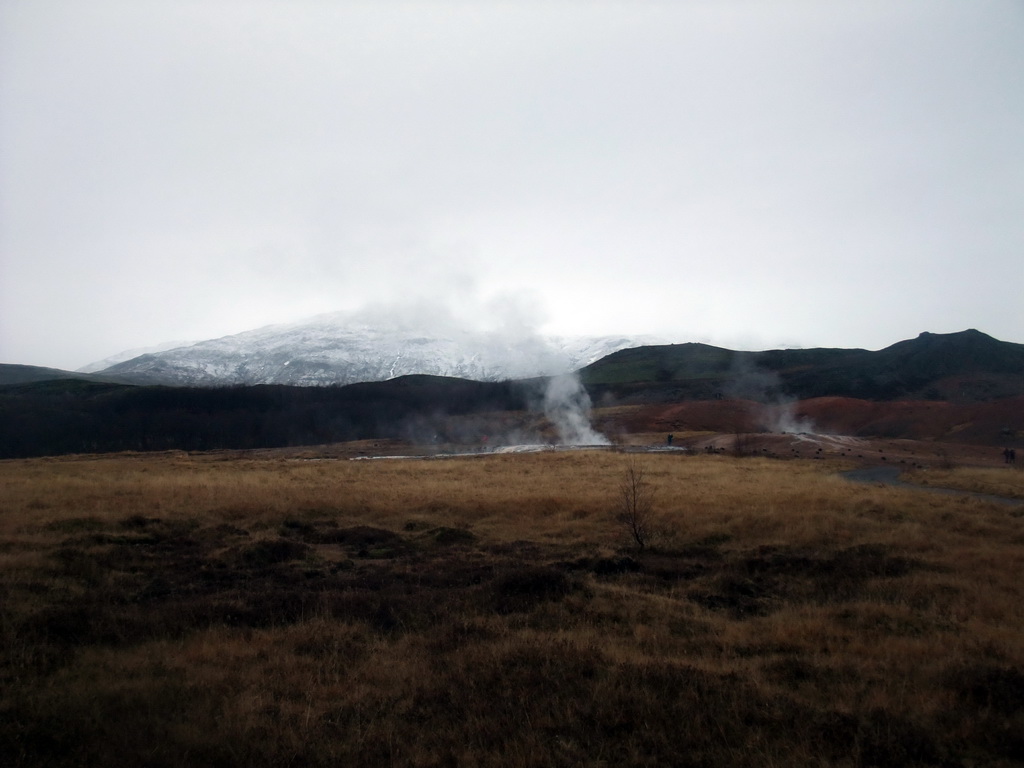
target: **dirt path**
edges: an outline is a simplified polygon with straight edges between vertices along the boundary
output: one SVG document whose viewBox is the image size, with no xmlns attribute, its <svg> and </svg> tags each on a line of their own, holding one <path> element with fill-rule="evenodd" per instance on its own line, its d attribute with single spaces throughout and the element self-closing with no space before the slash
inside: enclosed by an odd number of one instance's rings
<svg viewBox="0 0 1024 768">
<path fill-rule="evenodd" d="M 885 466 L 871 466 L 851 470 L 841 473 L 842 477 L 852 482 L 890 485 L 921 490 L 948 495 L 966 496 L 1008 505 L 1022 505 L 1024 501 L 1007 497 L 948 488 L 919 485 L 905 482 L 900 479 L 901 470 L 897 467 Z"/>
</svg>

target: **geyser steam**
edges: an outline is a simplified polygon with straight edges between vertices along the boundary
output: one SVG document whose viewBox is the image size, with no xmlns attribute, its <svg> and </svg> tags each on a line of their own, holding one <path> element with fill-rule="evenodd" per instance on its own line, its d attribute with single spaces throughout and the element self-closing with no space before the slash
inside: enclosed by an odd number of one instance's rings
<svg viewBox="0 0 1024 768">
<path fill-rule="evenodd" d="M 592 428 L 590 421 L 591 400 L 576 373 L 569 373 L 550 378 L 544 396 L 544 413 L 557 430 L 560 444 L 569 445 L 609 445 L 610 441 Z"/>
<path fill-rule="evenodd" d="M 761 368 L 757 365 L 755 353 L 738 352 L 734 357 L 732 363 L 732 377 L 726 389 L 728 395 L 735 398 L 749 400 L 757 404 L 752 413 L 759 426 L 771 432 L 792 434 L 813 433 L 817 430 L 809 418 L 798 416 L 796 412 L 796 400 L 784 393 L 781 379 L 776 372 Z"/>
</svg>

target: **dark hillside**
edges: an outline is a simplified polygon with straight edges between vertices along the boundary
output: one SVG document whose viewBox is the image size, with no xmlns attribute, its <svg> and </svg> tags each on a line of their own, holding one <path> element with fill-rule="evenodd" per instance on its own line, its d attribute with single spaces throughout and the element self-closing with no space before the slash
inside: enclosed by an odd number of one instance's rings
<svg viewBox="0 0 1024 768">
<path fill-rule="evenodd" d="M 923 333 L 915 339 L 903 341 L 879 351 L 835 349 L 830 348 L 740 352 L 699 344 L 642 347 L 614 353 L 581 370 L 581 377 L 598 402 L 668 402 L 679 400 L 742 397 L 768 402 L 781 397 L 804 399 L 831 396 L 851 397 L 870 400 L 893 400 L 907 398 L 980 402 L 1024 394 L 1024 345 L 999 341 L 974 329 L 952 334 Z"/>
<path fill-rule="evenodd" d="M 0 459 L 69 453 L 137 450 L 257 448 L 330 443 L 369 438 L 476 439 L 476 435 L 449 435 L 449 416 L 523 408 L 529 392 L 525 386 L 512 383 L 487 383 L 428 376 L 409 376 L 385 382 L 336 387 L 263 386 L 220 388 L 145 387 L 64 380 L 0 387 Z"/>
<path fill-rule="evenodd" d="M 0 386 L 23 384 L 60 379 L 89 379 L 88 375 L 52 368 L 26 365 L 10 364 L 0 364 Z"/>
<path fill-rule="evenodd" d="M 1024 345 L 999 341 L 974 329 L 952 334 L 923 333 L 914 339 L 900 342 L 877 352 L 863 352 L 836 359 L 833 364 L 805 368 L 781 367 L 777 369 L 787 393 L 801 398 L 835 396 L 843 396 L 877 400 L 912 398 L 966 402 L 984 401 L 1024 394 Z"/>
<path fill-rule="evenodd" d="M 879 359 L 890 365 L 925 376 L 941 375 L 945 376 L 973 372 L 1020 374 L 1024 369 L 1024 344 L 1005 343 L 972 328 L 958 333 L 946 334 L 921 333 L 916 339 L 898 342 L 877 353 Z"/>
<path fill-rule="evenodd" d="M 736 356 L 744 354 L 723 348 L 697 343 L 649 346 L 621 350 L 605 357 L 582 370 L 581 375 L 585 384 L 617 384 L 637 382 L 656 382 L 663 383 L 704 379 L 718 379 L 728 374 Z"/>
<path fill-rule="evenodd" d="M 699 343 L 648 346 L 622 350 L 609 355 L 582 369 L 579 376 L 596 402 L 607 400 L 650 402 L 667 402 L 692 399 L 710 399 L 721 395 L 732 378 L 735 367 L 752 354 Z"/>
</svg>

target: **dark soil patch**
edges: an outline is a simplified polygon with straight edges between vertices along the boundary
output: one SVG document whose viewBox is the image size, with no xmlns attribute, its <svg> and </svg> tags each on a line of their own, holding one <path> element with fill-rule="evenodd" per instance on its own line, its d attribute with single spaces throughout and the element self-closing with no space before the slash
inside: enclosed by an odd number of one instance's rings
<svg viewBox="0 0 1024 768">
<path fill-rule="evenodd" d="M 445 545 L 471 544 L 477 542 L 477 537 L 467 529 L 448 527 L 438 527 L 427 532 L 429 537 L 435 544 Z"/>
<path fill-rule="evenodd" d="M 533 566 L 510 569 L 498 574 L 491 584 L 487 596 L 490 605 L 499 613 L 508 613 L 529 611 L 542 602 L 560 600 L 580 586 L 566 574 L 564 570 L 555 567 Z"/>
<path fill-rule="evenodd" d="M 626 573 L 634 573 L 642 569 L 641 563 L 629 556 L 620 556 L 618 557 L 587 557 L 564 563 L 564 567 L 570 570 L 587 571 L 599 576 L 614 576 Z"/>
<path fill-rule="evenodd" d="M 274 565 L 304 558 L 310 554 L 312 548 L 304 543 L 282 538 L 258 541 L 240 550 L 239 559 L 246 566 L 259 568 Z"/>
<path fill-rule="evenodd" d="M 884 547 L 876 545 L 857 546 L 829 553 L 806 551 L 783 547 L 761 547 L 752 551 L 724 552 L 713 546 L 694 545 L 680 550 L 649 550 L 613 557 L 587 557 L 561 563 L 561 567 L 570 572 L 589 572 L 602 579 L 628 578 L 641 580 L 651 589 L 688 584 L 688 598 L 710 610 L 728 612 L 736 618 L 767 615 L 786 602 L 824 602 L 852 598 L 859 594 L 868 580 L 898 578 L 923 565 L 910 559 L 890 554 Z"/>
<path fill-rule="evenodd" d="M 408 547 L 405 539 L 399 534 L 389 530 L 367 526 L 355 526 L 347 528 L 325 529 L 318 530 L 314 538 L 316 543 L 342 546 L 354 552 L 361 557 L 394 557 L 404 552 Z"/>
<path fill-rule="evenodd" d="M 726 560 L 702 588 L 693 590 L 689 595 L 692 600 L 709 609 L 727 611 L 736 617 L 765 615 L 784 602 L 826 602 L 853 598 L 863 590 L 866 580 L 901 577 L 921 565 L 910 559 L 889 554 L 885 548 L 878 545 L 863 545 L 828 554 L 809 552 L 780 547 L 762 547 L 753 552 Z"/>
<path fill-rule="evenodd" d="M 86 591 L 88 599 L 72 597 L 52 604 L 23 627 L 35 644 L 66 650 L 93 644 L 123 645 L 161 637 L 175 637 L 214 626 L 263 627 L 287 625 L 318 614 L 366 624 L 373 632 L 394 633 L 429 628 L 453 611 L 488 614 L 525 613 L 545 603 L 558 601 L 581 587 L 565 567 L 544 565 L 544 546 L 524 542 L 511 545 L 499 553 L 474 550 L 476 536 L 465 529 L 443 526 L 404 535 L 372 526 L 338 527 L 331 521 L 284 520 L 277 528 L 278 536 L 257 538 L 243 528 L 225 524 L 202 528 L 141 517 L 127 518 L 106 529 L 93 530 L 91 524 L 53 554 L 53 573 Z M 594 563 L 595 570 L 609 573 L 631 567 L 629 558 Z M 337 559 L 339 546 L 347 556 Z"/>
<path fill-rule="evenodd" d="M 980 664 L 975 666 L 957 670 L 948 676 L 947 685 L 955 691 L 964 705 L 977 709 L 1008 715 L 1024 711 L 1024 671 L 1015 667 Z"/>
</svg>

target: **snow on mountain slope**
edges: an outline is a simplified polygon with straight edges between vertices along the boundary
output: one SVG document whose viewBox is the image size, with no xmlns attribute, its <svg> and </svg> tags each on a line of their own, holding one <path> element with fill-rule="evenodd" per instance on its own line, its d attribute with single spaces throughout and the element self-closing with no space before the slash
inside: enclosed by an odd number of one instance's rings
<svg viewBox="0 0 1024 768">
<path fill-rule="evenodd" d="M 104 370 L 122 362 L 147 354 L 163 352 L 169 350 L 192 345 L 195 341 L 172 341 L 149 347 L 127 350 L 87 365 L 77 369 L 78 373 L 94 373 Z"/>
<path fill-rule="evenodd" d="M 652 337 L 544 337 L 520 331 L 470 331 L 445 322 L 433 324 L 390 318 L 368 319 L 346 313 L 332 313 L 296 323 L 271 326 L 164 351 L 144 354 L 103 369 L 102 373 L 139 383 L 186 385 L 275 384 L 304 385 L 327 385 L 384 380 L 408 374 L 432 374 L 480 380 L 499 380 L 557 374 L 577 369 L 619 349 L 663 342 Z"/>
</svg>

